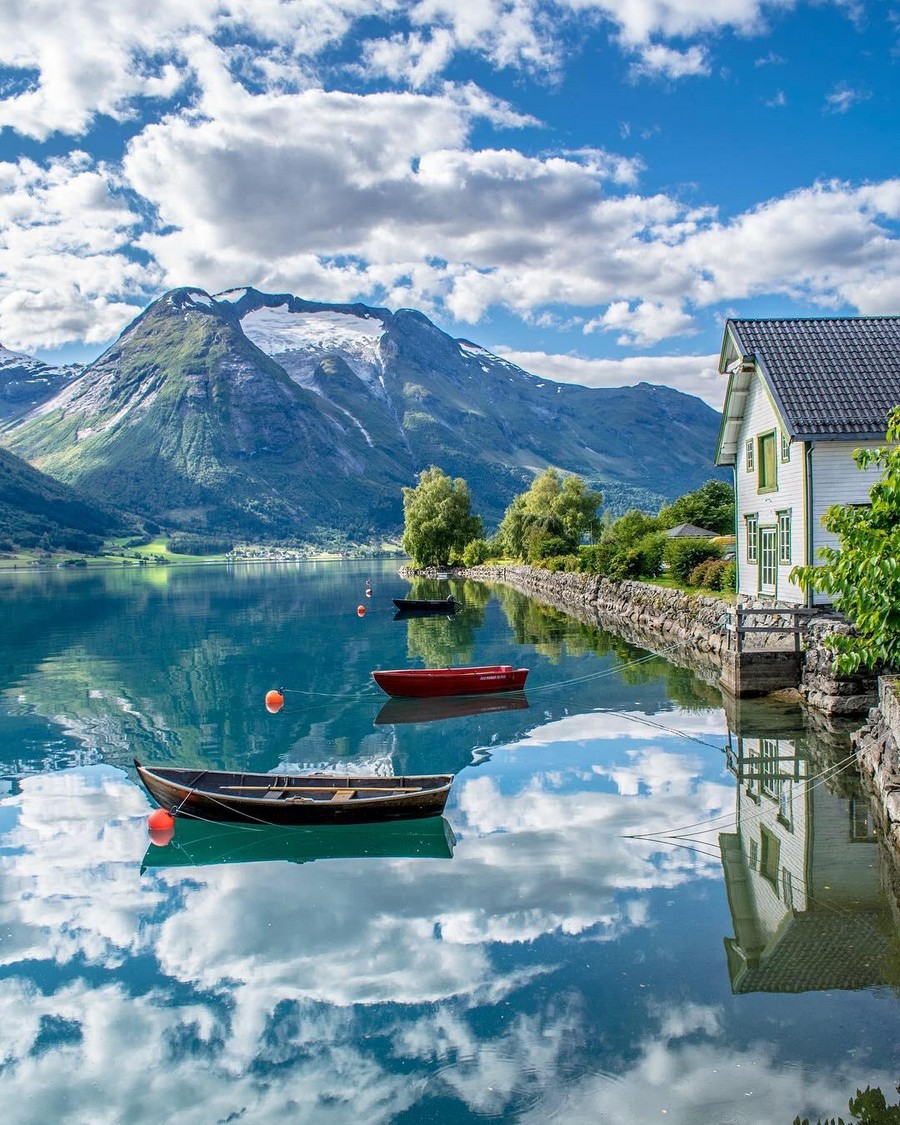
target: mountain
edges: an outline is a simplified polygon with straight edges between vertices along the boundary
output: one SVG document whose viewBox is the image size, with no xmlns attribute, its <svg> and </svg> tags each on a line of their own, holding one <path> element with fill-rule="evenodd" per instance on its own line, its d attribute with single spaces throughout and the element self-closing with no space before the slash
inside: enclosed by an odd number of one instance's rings
<svg viewBox="0 0 900 1125">
<path fill-rule="evenodd" d="M 29 356 L 8 350 L 0 344 L 0 423 L 18 417 L 52 397 L 80 373 L 82 366 L 73 364 L 61 368 L 52 366 Z"/>
<path fill-rule="evenodd" d="M 148 307 L 106 352 L 39 409 L 19 420 L 3 437 L 4 444 L 48 473 L 99 497 L 174 527 L 248 537 L 322 539 L 335 532 L 359 542 L 402 527 L 402 486 L 415 484 L 417 473 L 432 464 L 469 482 L 474 510 L 496 525 L 510 500 L 548 465 L 579 474 L 605 493 L 610 510 L 659 506 L 710 478 L 720 415 L 700 400 L 660 386 L 593 389 L 541 380 L 471 342 L 451 338 L 418 311 L 320 303 L 242 288 L 211 296 L 197 288 L 172 290 Z"/>
<path fill-rule="evenodd" d="M 107 535 L 127 533 L 136 529 L 131 521 L 83 497 L 74 489 L 42 473 L 6 450 L 0 449 L 0 550 L 9 551 L 18 548 L 42 547 L 49 550 L 67 550 L 87 553 L 98 549 Z"/>
</svg>

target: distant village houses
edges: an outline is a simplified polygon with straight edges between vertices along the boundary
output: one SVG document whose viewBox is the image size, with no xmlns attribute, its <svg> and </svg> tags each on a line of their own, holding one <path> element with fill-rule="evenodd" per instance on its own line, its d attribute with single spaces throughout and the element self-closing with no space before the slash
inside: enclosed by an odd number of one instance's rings
<svg viewBox="0 0 900 1125">
<path fill-rule="evenodd" d="M 855 449 L 876 447 L 885 443 L 888 412 L 900 403 L 900 316 L 799 319 L 728 319 L 718 369 L 728 379 L 715 464 L 733 468 L 736 504 L 737 594 L 805 605 L 827 605 L 829 595 L 807 593 L 789 579 L 793 566 L 820 564 L 819 549 L 838 542 L 821 524 L 830 505 L 868 504 L 870 489 L 878 478 L 878 469 L 860 470 L 853 459 Z"/>
</svg>

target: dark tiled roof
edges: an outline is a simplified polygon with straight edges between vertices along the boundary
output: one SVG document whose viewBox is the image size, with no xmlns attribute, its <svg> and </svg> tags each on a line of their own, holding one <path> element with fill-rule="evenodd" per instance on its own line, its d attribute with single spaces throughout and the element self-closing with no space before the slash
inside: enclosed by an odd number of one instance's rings
<svg viewBox="0 0 900 1125">
<path fill-rule="evenodd" d="M 900 403 L 900 316 L 797 319 L 735 319 L 728 322 L 742 355 L 754 354 L 780 407 L 792 437 L 843 436 L 850 438 L 885 435 L 887 413 Z"/>
<path fill-rule="evenodd" d="M 666 531 L 665 536 L 675 538 L 681 537 L 692 538 L 712 538 L 718 536 L 717 532 L 705 529 L 690 523 L 682 523 Z"/>
<path fill-rule="evenodd" d="M 784 934 L 772 950 L 763 955 L 759 964 L 749 967 L 732 986 L 735 993 L 767 992 L 776 993 L 792 993 L 823 990 L 851 990 L 876 987 L 885 983 L 888 942 L 878 926 L 878 919 L 874 912 L 834 913 L 821 912 L 799 914 L 793 918 Z"/>
</svg>

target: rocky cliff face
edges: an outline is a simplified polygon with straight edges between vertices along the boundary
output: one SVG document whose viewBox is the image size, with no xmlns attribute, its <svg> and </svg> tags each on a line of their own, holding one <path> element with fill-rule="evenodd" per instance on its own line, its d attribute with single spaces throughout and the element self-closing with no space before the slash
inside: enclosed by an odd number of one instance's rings
<svg viewBox="0 0 900 1125">
<path fill-rule="evenodd" d="M 419 312 L 316 302 L 240 288 L 213 297 L 195 288 L 168 292 L 140 315 L 107 352 L 6 434 L 3 444 L 53 476 L 170 525 L 263 538 L 314 538 L 333 530 L 358 541 L 402 528 L 402 488 L 431 464 L 468 481 L 476 510 L 489 526 L 498 522 L 511 498 L 549 465 L 578 474 L 605 493 L 612 512 L 631 506 L 651 507 L 699 486 L 714 473 L 712 462 L 720 415 L 698 399 L 652 385 L 609 390 L 554 384 L 523 371 L 475 344 L 446 335 Z"/>
</svg>

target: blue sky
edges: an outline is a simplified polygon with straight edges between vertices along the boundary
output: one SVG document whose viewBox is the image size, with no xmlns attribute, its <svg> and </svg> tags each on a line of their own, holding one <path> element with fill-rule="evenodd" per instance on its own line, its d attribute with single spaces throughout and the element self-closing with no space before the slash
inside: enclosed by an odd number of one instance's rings
<svg viewBox="0 0 900 1125">
<path fill-rule="evenodd" d="M 0 8 L 0 344 L 53 360 L 92 359 L 152 299 L 175 285 L 197 285 L 211 292 L 242 285 L 318 299 L 421 308 L 452 335 L 467 337 L 546 377 L 595 386 L 666 382 L 720 406 L 725 385 L 714 369 L 726 317 L 900 313 L 898 119 L 900 4 L 775 0 L 259 0 L 161 0 L 150 8 L 133 0 L 32 0 Z"/>
</svg>

